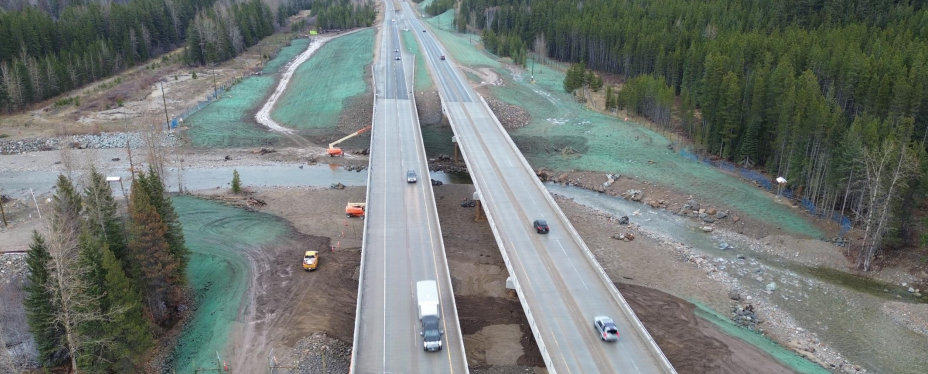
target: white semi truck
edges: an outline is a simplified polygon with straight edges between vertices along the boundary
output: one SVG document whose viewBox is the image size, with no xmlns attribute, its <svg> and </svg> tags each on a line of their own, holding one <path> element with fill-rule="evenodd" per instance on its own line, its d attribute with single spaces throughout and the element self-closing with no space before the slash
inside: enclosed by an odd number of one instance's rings
<svg viewBox="0 0 928 374">
<path fill-rule="evenodd" d="M 417 292 L 418 316 L 421 323 L 421 329 L 420 334 L 423 338 L 423 349 L 426 351 L 437 351 L 442 349 L 442 343 L 441 338 L 444 332 L 440 327 L 440 303 L 438 293 L 437 282 L 433 280 L 417 281 Z"/>
</svg>

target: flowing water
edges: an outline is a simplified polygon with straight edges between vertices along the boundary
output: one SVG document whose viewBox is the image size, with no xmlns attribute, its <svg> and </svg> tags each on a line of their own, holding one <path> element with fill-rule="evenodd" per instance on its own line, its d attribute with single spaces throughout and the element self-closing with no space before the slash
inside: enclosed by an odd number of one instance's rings
<svg viewBox="0 0 928 374">
<path fill-rule="evenodd" d="M 696 249 L 717 265 L 719 269 L 738 281 L 744 291 L 787 313 L 802 327 L 808 330 L 829 346 L 836 349 L 848 360 L 867 369 L 872 373 L 925 373 L 928 366 L 928 355 L 924 355 L 928 339 L 893 321 L 882 309 L 885 302 L 894 301 L 913 303 L 928 302 L 926 298 L 916 299 L 901 286 L 883 283 L 835 270 L 808 267 L 777 256 L 751 250 L 747 242 L 725 240 L 733 249 L 726 250 L 720 249 L 723 239 L 698 230 L 701 225 L 691 219 L 675 215 L 663 210 L 655 210 L 645 205 L 575 187 L 547 184 L 549 192 L 569 198 L 580 204 L 617 216 L 627 216 L 644 230 L 666 236 Z M 776 283 L 776 290 L 768 294 L 764 287 L 771 282 Z"/>
</svg>

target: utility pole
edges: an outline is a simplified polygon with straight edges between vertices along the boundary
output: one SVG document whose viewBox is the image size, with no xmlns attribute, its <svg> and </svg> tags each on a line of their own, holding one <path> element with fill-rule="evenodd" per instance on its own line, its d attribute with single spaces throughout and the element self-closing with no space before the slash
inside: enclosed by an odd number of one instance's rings
<svg viewBox="0 0 928 374">
<path fill-rule="evenodd" d="M 215 68 L 214 66 L 211 70 L 213 78 L 214 88 L 214 98 L 216 98 L 217 91 L 218 91 L 216 83 L 216 79 Z"/>
<path fill-rule="evenodd" d="M 166 105 L 166 99 L 163 87 L 163 81 L 159 82 L 162 95 L 164 110 L 166 121 L 169 129 L 170 127 L 170 121 Z"/>
</svg>

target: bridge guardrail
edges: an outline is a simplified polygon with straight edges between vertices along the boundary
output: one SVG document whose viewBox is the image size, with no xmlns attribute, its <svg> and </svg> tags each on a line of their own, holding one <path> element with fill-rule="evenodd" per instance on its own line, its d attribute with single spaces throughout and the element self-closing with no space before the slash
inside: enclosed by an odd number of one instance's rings
<svg viewBox="0 0 928 374">
<path fill-rule="evenodd" d="M 640 331 L 639 335 L 645 338 L 648 348 L 658 361 L 662 368 L 668 373 L 677 374 L 675 370 L 649 333 L 631 309 L 627 302 L 618 290 L 610 278 L 580 236 L 569 220 L 540 181 L 534 175 L 534 171 L 490 108 L 482 95 L 478 93 L 481 103 L 491 116 L 510 146 L 514 149 L 524 167 L 533 175 L 532 179 L 542 192 L 546 199 L 553 208 L 570 233 L 574 240 L 583 251 L 586 258 L 597 271 L 598 275 L 606 285 L 612 295 L 616 300 L 628 319 L 633 322 L 636 328 Z"/>
<path fill-rule="evenodd" d="M 356 367 L 357 351 L 357 343 L 359 340 L 359 326 L 361 319 L 361 303 L 363 290 L 364 270 L 365 265 L 364 257 L 367 253 L 366 249 L 369 221 L 366 216 L 369 210 L 366 210 L 362 232 L 362 243 L 361 256 L 358 285 L 358 292 L 356 305 L 355 328 L 353 338 L 350 363 L 349 364 L 349 373 L 353 373 Z M 365 202 L 369 201 L 370 196 L 371 176 L 373 166 L 371 157 L 369 157 L 368 174 L 368 182 L 366 188 Z M 374 89 L 374 97 L 372 114 L 376 116 L 377 99 L 376 80 L 374 77 L 375 64 L 371 64 L 372 78 Z M 372 127 L 370 149 L 373 149 L 374 143 L 375 132 Z M 372 117 L 372 126 L 374 121 Z"/>
<path fill-rule="evenodd" d="M 508 254 L 507 247 L 502 240 L 499 230 L 493 218 L 488 209 L 485 209 L 487 219 L 494 234 L 494 237 L 501 251 L 507 270 L 512 278 L 514 286 L 523 309 L 538 346 L 543 359 L 548 370 L 549 374 L 558 374 L 553 367 L 553 362 L 542 337 L 534 317 L 530 309 L 526 300 L 519 281 L 515 274 L 511 261 Z M 448 113 L 445 106 L 447 102 L 441 89 L 438 89 L 442 111 L 445 113 L 454 132 L 458 133 L 454 121 Z M 460 147 L 461 154 L 469 171 L 473 169 L 466 153 L 462 147 Z M 433 71 L 431 64 L 426 64 L 432 72 L 433 77 L 437 77 L 437 73 Z M 424 43 L 421 39 L 419 33 L 415 33 L 416 37 L 424 47 Z M 447 61 L 451 59 L 450 55 L 445 53 Z M 479 185 L 475 183 L 477 187 L 477 192 L 480 193 Z M 438 47 L 441 51 L 442 46 L 438 43 Z"/>
</svg>

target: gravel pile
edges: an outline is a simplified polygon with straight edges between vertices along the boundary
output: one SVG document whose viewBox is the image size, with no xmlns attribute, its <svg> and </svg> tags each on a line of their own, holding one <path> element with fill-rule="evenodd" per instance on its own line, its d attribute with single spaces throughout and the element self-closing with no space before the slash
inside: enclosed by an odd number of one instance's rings
<svg viewBox="0 0 928 374">
<path fill-rule="evenodd" d="M 530 116 L 523 108 L 503 102 L 488 96 L 484 96 L 487 103 L 504 127 L 511 130 L 520 128 L 528 124 L 530 120 Z"/>
<path fill-rule="evenodd" d="M 297 368 L 289 370 L 289 374 L 349 373 L 351 353 L 351 345 L 330 337 L 322 333 L 316 333 L 308 337 L 301 339 L 293 349 L 292 354 L 294 357 L 293 364 Z M 323 369 L 323 362 L 326 364 Z"/>
<path fill-rule="evenodd" d="M 25 276 L 26 272 L 25 253 L 16 253 L 14 254 L 6 254 L 0 255 L 0 283 L 4 283 L 11 278 L 19 276 Z"/>
<path fill-rule="evenodd" d="M 87 134 L 47 138 L 36 138 L 17 140 L 0 141 L 0 154 L 18 154 L 30 152 L 57 150 L 66 145 L 76 148 L 108 149 L 113 148 L 125 148 L 127 141 L 132 148 L 142 148 L 145 144 L 143 134 L 136 132 L 129 133 L 123 132 L 113 132 L 111 133 Z M 165 147 L 174 147 L 177 141 L 174 131 L 163 134 L 161 145 Z"/>
</svg>

